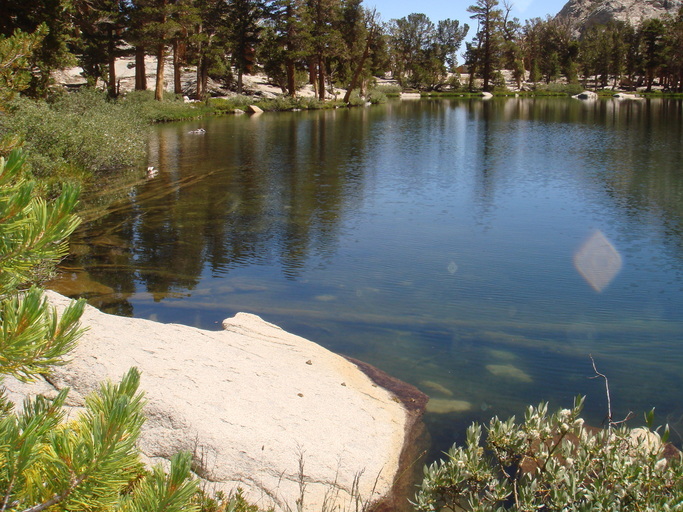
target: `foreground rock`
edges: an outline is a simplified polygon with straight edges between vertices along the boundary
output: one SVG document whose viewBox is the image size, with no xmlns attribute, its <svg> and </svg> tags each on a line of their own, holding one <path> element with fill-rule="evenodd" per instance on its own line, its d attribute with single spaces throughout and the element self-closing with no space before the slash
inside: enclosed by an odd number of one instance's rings
<svg viewBox="0 0 683 512">
<path fill-rule="evenodd" d="M 81 323 L 89 328 L 72 355 L 72 362 L 54 372 L 49 383 L 42 381 L 28 388 L 16 381 L 5 381 L 16 401 L 28 392 L 49 393 L 69 385 L 69 406 L 82 406 L 84 397 L 104 379 L 118 380 L 131 365 L 142 370 L 142 386 L 147 398 L 147 420 L 141 440 L 141 450 L 150 462 L 164 461 L 180 450 L 193 451 L 198 475 L 211 484 L 208 488 L 228 492 L 242 486 L 249 499 L 265 508 L 273 506 L 278 510 L 296 509 L 304 485 L 303 510 L 320 512 L 325 501 L 330 510 L 353 510 L 352 502 L 358 495 L 364 501 L 390 500 L 407 434 L 412 431 L 426 399 L 411 387 L 411 397 L 401 402 L 381 379 L 397 383 L 385 375 L 373 376 L 374 382 L 353 363 L 311 342 L 291 334 L 253 315 L 239 314 L 224 322 L 224 332 L 205 331 L 190 327 L 108 315 L 87 306 Z M 69 299 L 48 291 L 49 301 L 61 310 Z"/>
</svg>

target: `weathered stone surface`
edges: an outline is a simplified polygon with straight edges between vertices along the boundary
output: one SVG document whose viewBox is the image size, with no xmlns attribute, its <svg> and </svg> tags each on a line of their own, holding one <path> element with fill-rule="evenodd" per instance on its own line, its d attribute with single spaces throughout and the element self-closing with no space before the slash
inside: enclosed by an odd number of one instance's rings
<svg viewBox="0 0 683 512">
<path fill-rule="evenodd" d="M 362 372 L 357 364 L 249 314 L 240 314 L 223 322 L 225 331 L 205 331 L 190 327 L 108 315 L 88 306 L 81 321 L 89 328 L 71 356 L 72 362 L 56 369 L 49 382 L 57 389 L 70 386 L 69 405 L 78 407 L 86 396 L 104 379 L 118 380 L 132 365 L 142 370 L 142 388 L 146 395 L 147 420 L 139 446 L 150 462 L 162 461 L 181 449 L 194 452 L 196 471 L 214 487 L 228 492 L 241 485 L 250 499 L 265 507 L 297 510 L 296 500 L 300 497 L 300 459 L 303 463 L 303 480 L 306 486 L 303 510 L 320 512 L 324 500 L 333 496 L 341 510 L 351 510 L 351 489 L 355 477 L 360 475 L 358 490 L 363 499 L 375 500 L 391 494 L 407 434 L 413 432 L 427 398 L 417 390 L 368 367 Z M 48 291 L 48 300 L 61 310 L 69 299 Z M 27 393 L 25 388 L 12 390 L 15 400 Z M 44 380 L 35 392 L 46 393 Z"/>
<path fill-rule="evenodd" d="M 652 18 L 658 18 L 668 14 L 674 15 L 683 4 L 683 0 L 569 0 L 558 14 L 558 18 L 569 21 L 580 32 L 591 26 L 599 24 L 605 24 L 611 21 L 625 21 L 637 26 L 644 20 Z"/>
<path fill-rule="evenodd" d="M 489 92 L 482 92 L 481 95 L 483 99 L 489 99 L 493 98 L 493 94 Z"/>
<path fill-rule="evenodd" d="M 254 114 L 258 114 L 263 113 L 263 110 L 259 107 L 255 105 L 249 105 L 247 108 L 247 112 Z"/>
</svg>

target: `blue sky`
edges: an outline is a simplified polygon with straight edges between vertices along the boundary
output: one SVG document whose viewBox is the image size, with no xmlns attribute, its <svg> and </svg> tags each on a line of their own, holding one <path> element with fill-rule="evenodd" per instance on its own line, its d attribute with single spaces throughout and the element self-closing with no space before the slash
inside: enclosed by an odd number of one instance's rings
<svg viewBox="0 0 683 512">
<path fill-rule="evenodd" d="M 433 23 L 447 18 L 459 20 L 461 24 L 467 23 L 472 27 L 472 23 L 467 12 L 467 7 L 475 3 L 476 0 L 364 0 L 363 5 L 367 8 L 376 7 L 384 22 L 394 18 L 400 18 L 412 13 L 425 13 Z M 567 0 L 511 0 L 513 17 L 517 17 L 523 22 L 527 19 L 535 17 L 545 18 L 547 14 L 554 15 L 566 4 Z M 500 5 L 504 4 L 501 0 Z"/>
</svg>

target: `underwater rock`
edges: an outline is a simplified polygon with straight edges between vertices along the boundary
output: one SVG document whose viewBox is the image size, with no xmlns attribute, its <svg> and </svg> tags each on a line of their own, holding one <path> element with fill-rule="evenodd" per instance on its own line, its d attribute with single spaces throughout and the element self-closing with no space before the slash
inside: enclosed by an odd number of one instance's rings
<svg viewBox="0 0 683 512">
<path fill-rule="evenodd" d="M 437 382 L 431 381 L 423 381 L 419 383 L 421 387 L 431 390 L 439 394 L 447 396 L 453 396 L 453 392 L 444 386 Z"/>
<path fill-rule="evenodd" d="M 485 367 L 492 374 L 497 377 L 520 381 L 521 382 L 532 382 L 533 380 L 526 372 L 512 365 L 508 364 L 503 365 L 501 364 L 492 364 Z"/>
<path fill-rule="evenodd" d="M 464 412 L 472 409 L 472 403 L 463 400 L 449 399 L 430 399 L 426 407 L 426 411 L 435 414 L 445 414 L 455 412 Z"/>
<path fill-rule="evenodd" d="M 56 277 L 47 283 L 46 287 L 52 289 L 65 296 L 74 297 L 78 296 L 85 297 L 95 295 L 104 295 L 113 294 L 114 290 L 110 287 L 92 279 L 88 273 L 83 269 L 76 269 L 68 271 L 62 272 Z"/>
</svg>

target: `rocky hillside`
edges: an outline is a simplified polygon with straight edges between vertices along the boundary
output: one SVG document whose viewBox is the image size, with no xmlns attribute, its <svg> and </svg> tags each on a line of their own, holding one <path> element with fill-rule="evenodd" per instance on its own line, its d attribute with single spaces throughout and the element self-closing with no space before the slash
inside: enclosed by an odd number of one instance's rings
<svg viewBox="0 0 683 512">
<path fill-rule="evenodd" d="M 675 15 L 683 5 L 683 0 L 569 0 L 557 16 L 570 21 L 581 31 L 586 28 L 596 24 L 603 24 L 613 20 L 629 22 L 637 26 L 642 20 L 657 17 L 661 17 L 667 14 Z"/>
</svg>

